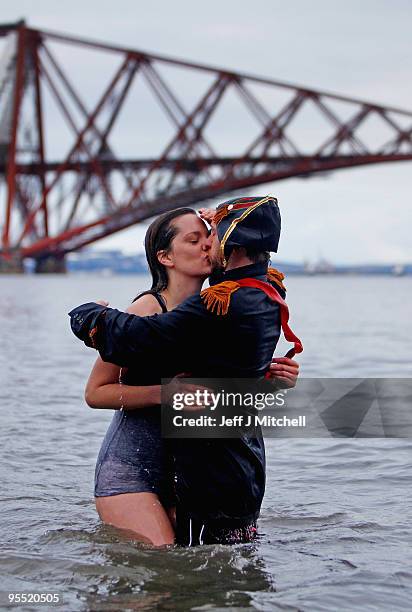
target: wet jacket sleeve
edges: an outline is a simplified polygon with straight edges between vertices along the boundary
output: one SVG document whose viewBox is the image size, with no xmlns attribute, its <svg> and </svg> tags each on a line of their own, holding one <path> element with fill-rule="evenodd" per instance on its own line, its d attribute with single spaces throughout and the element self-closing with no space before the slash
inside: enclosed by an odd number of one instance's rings
<svg viewBox="0 0 412 612">
<path fill-rule="evenodd" d="M 194 337 L 200 341 L 205 331 L 204 320 L 209 316 L 198 295 L 186 301 L 176 309 L 167 313 L 145 317 L 129 314 L 93 303 L 87 303 L 76 308 L 69 313 L 73 333 L 88 346 L 98 350 L 102 359 L 120 366 L 130 366 L 143 358 L 148 351 L 153 351 L 157 354 L 173 354 L 173 350 L 177 347 L 182 348 L 192 343 Z"/>
</svg>

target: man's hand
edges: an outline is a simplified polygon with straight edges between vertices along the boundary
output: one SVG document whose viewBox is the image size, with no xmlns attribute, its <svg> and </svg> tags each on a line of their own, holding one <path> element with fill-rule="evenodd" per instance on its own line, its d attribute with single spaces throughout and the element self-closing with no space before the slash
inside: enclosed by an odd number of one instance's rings
<svg viewBox="0 0 412 612">
<path fill-rule="evenodd" d="M 107 307 L 109 306 L 109 302 L 104 300 L 98 300 L 94 302 L 98 304 L 99 304 L 99 305 Z"/>
<path fill-rule="evenodd" d="M 277 358 L 273 358 L 266 378 L 277 388 L 286 389 L 295 387 L 299 374 L 299 364 L 295 361 L 286 357 L 281 357 Z"/>
</svg>

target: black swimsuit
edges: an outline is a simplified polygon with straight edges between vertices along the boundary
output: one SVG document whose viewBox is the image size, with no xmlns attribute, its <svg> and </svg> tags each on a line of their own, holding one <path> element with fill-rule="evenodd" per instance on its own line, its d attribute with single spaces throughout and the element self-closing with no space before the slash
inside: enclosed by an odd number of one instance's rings
<svg viewBox="0 0 412 612">
<path fill-rule="evenodd" d="M 127 493 L 150 492 L 157 494 L 165 508 L 175 504 L 174 493 L 174 478 L 173 459 L 166 449 L 161 437 L 160 416 L 160 407 L 149 407 L 128 411 L 116 410 L 101 447 L 96 464 L 94 493 L 96 497 L 110 496 Z M 135 369 L 129 368 L 122 378 L 122 383 L 130 385 L 147 385 L 160 384 L 160 380 L 156 375 L 159 366 L 149 359 L 143 363 L 139 363 Z M 139 295 L 136 299 L 148 294 L 153 295 L 161 307 L 163 312 L 167 312 L 166 304 L 159 294 L 148 291 Z"/>
<path fill-rule="evenodd" d="M 133 303 L 145 295 L 152 295 L 158 302 L 162 310 L 162 314 L 168 312 L 165 300 L 164 300 L 163 296 L 159 293 L 151 291 L 145 291 L 137 296 L 133 301 Z"/>
</svg>

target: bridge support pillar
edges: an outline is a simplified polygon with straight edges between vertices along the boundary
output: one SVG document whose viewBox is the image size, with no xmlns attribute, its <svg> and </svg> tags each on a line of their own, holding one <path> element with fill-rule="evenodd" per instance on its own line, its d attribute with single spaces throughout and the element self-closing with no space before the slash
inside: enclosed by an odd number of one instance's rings
<svg viewBox="0 0 412 612">
<path fill-rule="evenodd" d="M 20 274 L 24 273 L 23 259 L 19 255 L 7 253 L 7 254 L 0 252 L 0 274 Z"/>
<path fill-rule="evenodd" d="M 66 263 L 64 256 L 58 256 L 48 255 L 50 256 L 43 257 L 36 259 L 35 263 L 34 272 L 37 274 L 63 274 L 67 272 Z"/>
</svg>

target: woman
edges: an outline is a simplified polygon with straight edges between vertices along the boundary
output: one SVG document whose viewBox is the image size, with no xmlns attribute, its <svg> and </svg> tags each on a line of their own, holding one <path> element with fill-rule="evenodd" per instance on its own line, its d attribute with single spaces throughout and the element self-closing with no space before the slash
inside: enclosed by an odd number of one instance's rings
<svg viewBox="0 0 412 612">
<path fill-rule="evenodd" d="M 174 542 L 173 518 L 173 461 L 160 434 L 160 379 L 154 372 L 158 372 L 161 356 L 148 354 L 145 362 L 125 371 L 98 358 L 88 381 L 85 396 L 90 407 L 117 409 L 102 445 L 96 465 L 95 484 L 96 508 L 103 522 L 135 532 L 140 540 L 156 545 L 170 544 Z M 211 269 L 208 253 L 210 246 L 209 233 L 204 222 L 190 208 L 182 208 L 160 215 L 149 227 L 145 241 L 146 254 L 153 281 L 151 289 L 139 295 L 127 311 L 142 316 L 157 314 L 171 310 L 187 298 L 199 292 Z M 297 373 L 297 364 L 289 360 L 281 359 L 271 366 L 272 375 L 282 380 L 284 386 L 293 386 Z M 162 377 L 174 377 L 173 364 L 163 363 Z"/>
</svg>

